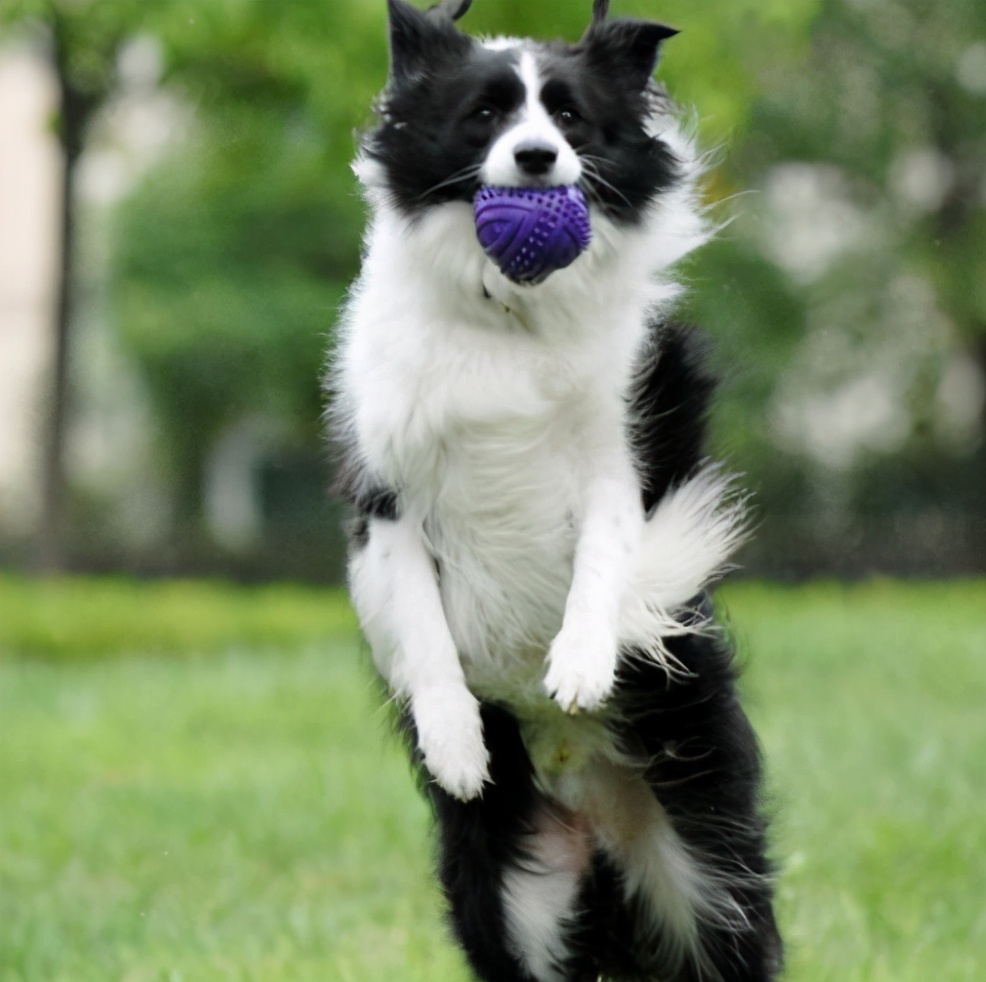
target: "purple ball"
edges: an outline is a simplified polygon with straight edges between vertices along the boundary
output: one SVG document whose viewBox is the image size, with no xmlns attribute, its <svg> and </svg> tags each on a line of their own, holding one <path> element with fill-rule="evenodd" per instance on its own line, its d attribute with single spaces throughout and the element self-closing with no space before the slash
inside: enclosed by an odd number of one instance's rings
<svg viewBox="0 0 986 982">
<path fill-rule="evenodd" d="M 544 188 L 483 186 L 475 195 L 474 208 L 477 234 L 482 247 L 508 278 L 519 284 L 541 283 L 548 275 L 571 264 L 590 243 L 591 233 L 588 206 L 582 191 L 574 186 Z"/>
</svg>

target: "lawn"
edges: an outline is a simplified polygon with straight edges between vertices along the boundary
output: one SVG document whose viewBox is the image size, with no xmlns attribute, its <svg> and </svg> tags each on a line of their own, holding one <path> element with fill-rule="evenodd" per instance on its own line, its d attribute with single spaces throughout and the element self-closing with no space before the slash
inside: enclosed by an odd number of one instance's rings
<svg viewBox="0 0 986 982">
<path fill-rule="evenodd" d="M 71 580 L 40 583 L 0 577 L 0 981 L 5 982 L 209 982 L 226 979 L 271 982 L 466 982 L 468 976 L 443 932 L 439 899 L 430 880 L 426 815 L 386 726 L 348 608 L 338 594 L 299 587 L 239 588 L 210 584 Z M 851 586 L 825 583 L 798 588 L 738 582 L 723 593 L 745 661 L 748 704 L 766 746 L 775 815 L 775 850 L 782 867 L 779 908 L 788 944 L 790 982 L 973 982 L 983 977 L 986 916 L 986 584 L 905 584 L 877 581 Z"/>
</svg>

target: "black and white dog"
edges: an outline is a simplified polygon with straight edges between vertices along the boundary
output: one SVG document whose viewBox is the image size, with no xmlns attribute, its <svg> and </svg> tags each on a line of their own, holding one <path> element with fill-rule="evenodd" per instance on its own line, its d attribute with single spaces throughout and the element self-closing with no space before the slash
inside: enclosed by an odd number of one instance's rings
<svg viewBox="0 0 986 982">
<path fill-rule="evenodd" d="M 591 24 L 578 44 L 473 39 L 454 26 L 471 0 L 446 0 L 427 12 L 389 0 L 391 74 L 355 166 L 372 210 L 362 272 L 343 316 L 332 376 L 332 425 L 345 450 L 340 486 L 353 506 L 349 587 L 377 667 L 400 705 L 438 827 L 440 873 L 455 933 L 478 976 L 488 982 L 594 982 L 598 979 L 726 982 L 776 979 L 781 961 L 760 800 L 760 759 L 754 735 L 737 699 L 731 650 L 713 623 L 709 590 L 743 535 L 742 505 L 722 471 L 703 457 L 705 417 L 713 385 L 694 337 L 670 319 L 679 288 L 669 269 L 710 235 L 696 197 L 702 162 L 669 99 L 652 79 L 661 42 L 676 32 L 653 22 L 608 18 L 608 0 L 595 0 Z M 537 285 L 515 285 L 487 258 L 477 239 L 471 201 L 482 186 L 580 186 L 590 203 L 592 244 L 574 263 Z"/>
</svg>

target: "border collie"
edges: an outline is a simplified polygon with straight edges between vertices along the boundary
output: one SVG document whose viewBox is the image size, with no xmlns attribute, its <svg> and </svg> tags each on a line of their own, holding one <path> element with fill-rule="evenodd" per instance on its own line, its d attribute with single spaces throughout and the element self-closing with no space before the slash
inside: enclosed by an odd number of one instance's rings
<svg viewBox="0 0 986 982">
<path fill-rule="evenodd" d="M 455 25 L 471 0 L 446 0 L 425 13 L 404 0 L 389 0 L 390 73 L 371 128 L 354 165 L 372 212 L 362 270 L 342 318 L 331 376 L 330 424 L 343 451 L 338 486 L 352 507 L 349 579 L 352 598 L 378 670 L 397 704 L 437 826 L 439 872 L 454 933 L 478 977 L 489 982 L 596 982 L 597 978 L 659 982 L 760 982 L 777 978 L 782 951 L 772 911 L 772 868 L 766 856 L 758 744 L 737 699 L 732 651 L 715 620 L 709 592 L 744 535 L 743 501 L 729 478 L 704 456 L 705 417 L 714 385 L 695 334 L 675 323 L 673 264 L 710 237 L 696 191 L 703 163 L 672 102 L 652 78 L 661 44 L 676 32 L 655 22 L 608 18 L 608 0 L 594 0 L 591 23 L 578 43 L 472 38 Z M 574 187 L 589 203 L 592 243 L 574 262 L 533 286 L 503 275 L 478 242 L 472 203 L 480 187 Z"/>
</svg>

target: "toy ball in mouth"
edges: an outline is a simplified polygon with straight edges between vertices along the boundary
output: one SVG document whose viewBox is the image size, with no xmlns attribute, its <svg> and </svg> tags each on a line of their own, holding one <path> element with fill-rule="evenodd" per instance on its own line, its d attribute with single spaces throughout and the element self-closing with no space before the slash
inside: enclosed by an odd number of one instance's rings
<svg viewBox="0 0 986 982">
<path fill-rule="evenodd" d="M 574 186 L 548 187 L 500 187 L 484 186 L 475 194 L 474 207 L 477 234 L 482 247 L 507 277 L 518 284 L 533 285 L 541 282 L 553 272 L 570 265 L 589 245 L 591 234 L 588 205 L 582 191 Z"/>
</svg>

